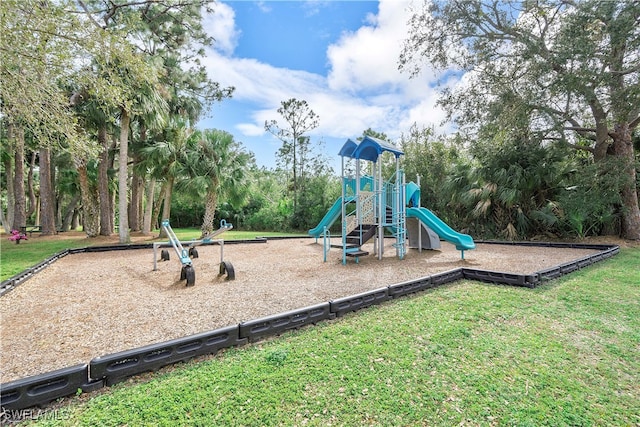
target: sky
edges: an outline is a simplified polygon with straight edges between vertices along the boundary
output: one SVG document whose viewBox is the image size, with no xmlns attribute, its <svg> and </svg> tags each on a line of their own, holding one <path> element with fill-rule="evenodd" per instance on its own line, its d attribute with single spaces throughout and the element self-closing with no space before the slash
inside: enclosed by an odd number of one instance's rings
<svg viewBox="0 0 640 427">
<path fill-rule="evenodd" d="M 205 30 L 216 39 L 213 47 L 208 49 L 204 63 L 211 78 L 224 86 L 235 86 L 233 97 L 214 105 L 208 116 L 198 124 L 198 128 L 215 128 L 229 132 L 250 151 L 254 152 L 258 166 L 275 167 L 277 151 L 283 143 L 263 129 L 265 120 L 276 120 L 285 128 L 287 122 L 276 112 L 283 101 L 293 98 L 304 100 L 319 117 L 319 127 L 308 133 L 313 143 L 319 143 L 334 169 L 339 173 L 340 158 L 337 153 L 348 138 L 356 139 L 368 128 L 387 134 L 391 142 L 397 142 L 402 133 L 407 134 L 412 124 L 428 127 L 434 126 L 438 132 L 451 131 L 450 125 L 442 123 L 445 117 L 444 112 L 436 105 L 439 75 L 425 66 L 422 73 L 413 79 L 398 70 L 398 60 L 407 31 L 408 7 L 413 0 L 345 1 L 260 1 L 220 0 L 215 5 L 215 12 L 205 18 Z M 456 77 L 449 75 L 446 84 L 455 84 Z"/>
</svg>

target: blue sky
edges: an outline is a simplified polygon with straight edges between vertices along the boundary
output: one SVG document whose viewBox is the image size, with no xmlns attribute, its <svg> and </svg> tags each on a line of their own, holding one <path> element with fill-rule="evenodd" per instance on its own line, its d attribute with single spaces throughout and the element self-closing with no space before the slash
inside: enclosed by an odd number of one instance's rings
<svg viewBox="0 0 640 427">
<path fill-rule="evenodd" d="M 439 75 L 426 68 L 417 78 L 409 79 L 408 75 L 397 70 L 398 59 L 407 30 L 408 8 L 413 0 L 344 1 L 243 1 L 234 0 L 216 2 L 214 13 L 205 18 L 205 27 L 217 42 L 207 52 L 205 63 L 211 78 L 225 86 L 235 86 L 234 98 L 215 105 L 207 118 L 197 125 L 202 128 L 216 128 L 228 131 L 249 150 L 254 152 L 259 166 L 274 167 L 281 142 L 263 129 L 265 120 L 277 119 L 284 126 L 284 122 L 277 112 L 281 102 L 291 98 L 304 99 L 319 117 L 320 126 L 309 134 L 313 142 L 321 142 L 334 168 L 340 164 L 338 151 L 347 138 L 357 138 L 367 128 L 386 133 L 393 143 L 415 123 L 419 126 L 435 126 L 441 133 L 450 130 L 448 126 L 440 127 L 445 114 L 434 104 L 437 98 L 435 83 Z M 454 84 L 456 78 L 453 74 L 448 83 Z"/>
</svg>

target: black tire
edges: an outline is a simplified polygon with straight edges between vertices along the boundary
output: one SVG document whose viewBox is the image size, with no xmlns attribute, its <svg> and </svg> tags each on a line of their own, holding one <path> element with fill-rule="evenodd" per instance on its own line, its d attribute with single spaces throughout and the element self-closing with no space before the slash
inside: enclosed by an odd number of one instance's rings
<svg viewBox="0 0 640 427">
<path fill-rule="evenodd" d="M 220 275 L 227 274 L 227 276 L 226 280 L 235 280 L 235 271 L 233 266 L 230 262 L 226 261 L 220 264 Z"/>
<path fill-rule="evenodd" d="M 161 259 L 162 261 L 166 261 L 170 260 L 170 255 L 168 251 L 169 250 L 163 249 L 161 252 Z"/>
<path fill-rule="evenodd" d="M 195 271 L 193 267 L 191 266 L 187 266 L 184 268 L 186 279 L 186 285 L 187 287 L 196 285 L 195 284 Z"/>
<path fill-rule="evenodd" d="M 197 249 L 194 247 L 193 247 L 189 249 L 189 255 L 190 257 L 196 259 L 194 258 L 199 258 L 199 255 Z"/>
<path fill-rule="evenodd" d="M 230 280 L 235 280 L 235 271 L 233 266 L 231 263 L 227 261 L 226 264 L 227 278 L 226 280 L 232 281 Z"/>
<path fill-rule="evenodd" d="M 189 266 L 182 266 L 180 274 L 180 280 L 185 280 L 186 278 L 186 268 Z"/>
</svg>

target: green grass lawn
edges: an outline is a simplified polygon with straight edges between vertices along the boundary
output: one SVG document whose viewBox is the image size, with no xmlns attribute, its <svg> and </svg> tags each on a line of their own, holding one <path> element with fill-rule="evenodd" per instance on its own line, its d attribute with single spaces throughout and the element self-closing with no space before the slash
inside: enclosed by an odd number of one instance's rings
<svg viewBox="0 0 640 427">
<path fill-rule="evenodd" d="M 402 426 L 502 425 L 515 426 L 640 426 L 640 249 L 624 249 L 615 257 L 533 289 L 509 287 L 462 281 L 393 301 L 256 344 L 224 351 L 216 356 L 179 365 L 90 394 L 66 400 L 50 420 L 41 419 L 34 425 L 105 426 L 278 426 L 283 425 Z"/>
</svg>

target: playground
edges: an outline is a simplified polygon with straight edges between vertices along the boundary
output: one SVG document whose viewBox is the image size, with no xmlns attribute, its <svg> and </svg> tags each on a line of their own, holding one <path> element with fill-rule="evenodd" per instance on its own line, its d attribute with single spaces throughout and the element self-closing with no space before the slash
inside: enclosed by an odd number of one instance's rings
<svg viewBox="0 0 640 427">
<path fill-rule="evenodd" d="M 196 353 L 210 355 L 220 341 L 229 347 L 322 320 L 335 318 L 375 303 L 438 286 L 453 286 L 462 279 L 531 287 L 618 253 L 619 248 L 604 245 L 518 244 L 474 241 L 473 237 L 453 229 L 428 208 L 421 206 L 420 182 L 407 182 L 399 161 L 402 152 L 392 144 L 366 135 L 359 143 L 348 139 L 340 152 L 342 159 L 342 194 L 315 227 L 304 237 L 236 242 L 213 238 L 234 227 L 221 220 L 220 228 L 203 239 L 181 242 L 166 219 L 161 224 L 170 242 L 74 250 L 51 262 L 27 271 L 3 285 L 0 309 L 8 327 L 2 328 L 0 339 L 4 356 L 0 374 L 0 383 L 10 383 L 2 399 L 18 408 L 82 390 L 114 384 L 121 379 L 174 361 L 187 360 Z"/>
<path fill-rule="evenodd" d="M 153 272 L 153 249 L 148 249 L 72 254 L 60 259 L 0 298 L 0 308 L 5 326 L 1 332 L 3 358 L 0 383 L 82 363 L 98 356 L 206 331 L 379 288 L 385 286 L 461 267 L 526 274 L 574 260 L 598 251 L 587 249 L 513 246 L 480 243 L 462 259 L 455 245 L 446 242 L 437 250 L 409 249 L 402 260 L 395 255 L 393 238 L 386 238 L 383 261 L 371 256 L 362 256 L 358 263 L 352 262 L 342 265 L 342 250 L 334 248 L 329 251 L 327 261 L 323 263 L 323 244 L 310 237 L 269 241 L 261 243 L 224 244 L 225 258 L 235 265 L 236 279 L 231 282 L 219 275 L 220 246 L 198 246 L 199 257 L 192 260 L 197 274 L 196 285 L 188 287 L 180 279 L 180 261 L 174 257 L 158 264 L 157 270 Z M 361 246 L 366 251 L 373 251 L 373 242 Z"/>
</svg>

